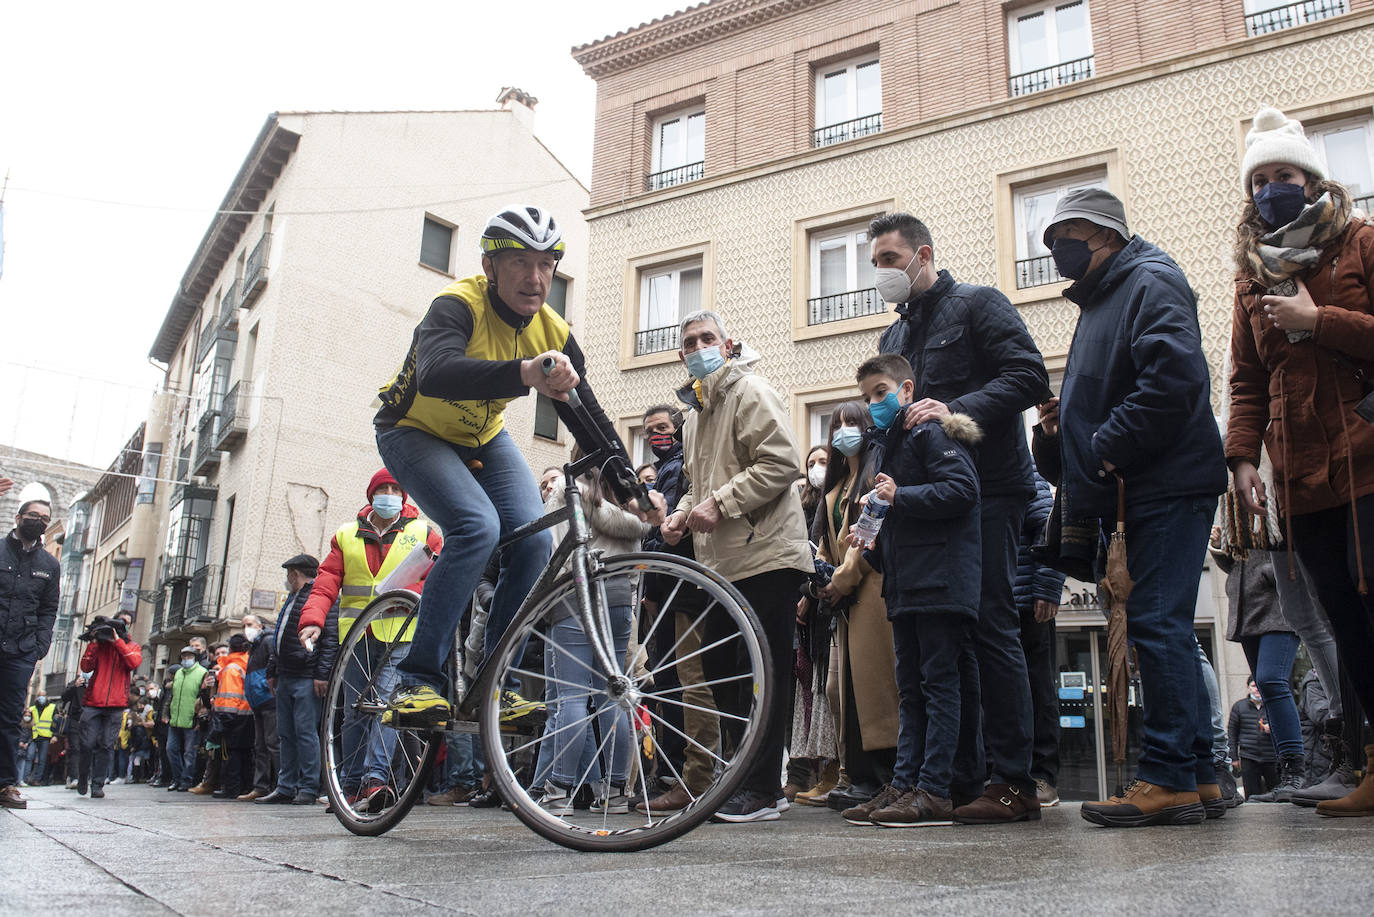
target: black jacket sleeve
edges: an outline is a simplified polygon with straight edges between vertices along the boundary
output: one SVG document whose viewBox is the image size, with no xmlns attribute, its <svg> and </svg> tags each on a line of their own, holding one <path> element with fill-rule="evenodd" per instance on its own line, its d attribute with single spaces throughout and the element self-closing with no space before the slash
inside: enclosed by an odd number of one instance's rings
<svg viewBox="0 0 1374 917">
<path fill-rule="evenodd" d="M 1053 485 L 1058 486 L 1062 483 L 1063 469 L 1062 456 L 1058 437 L 1048 437 L 1037 423 L 1032 430 L 1031 451 L 1039 474 Z"/>
<path fill-rule="evenodd" d="M 978 505 L 980 493 L 978 476 L 972 460 L 965 449 L 947 436 L 938 423 L 928 423 L 913 431 L 906 446 L 917 454 L 926 471 L 927 482 L 905 486 L 898 480 L 893 505 L 904 516 L 914 519 L 937 519 L 952 518 L 969 513 Z"/>
<path fill-rule="evenodd" d="M 584 355 L 574 337 L 570 334 L 563 349 L 581 380 L 576 388 L 583 407 L 595 426 L 595 431 L 588 428 L 577 411 L 568 403 L 555 400 L 553 404 L 560 418 L 585 452 L 599 451 L 600 445 L 595 435 L 598 431 L 610 448 L 612 461 L 618 460 L 626 470 L 631 468 L 629 456 L 613 425 L 597 401 L 587 379 Z M 616 486 L 615 475 L 608 474 L 603 476 L 615 489 L 617 498 L 624 502 L 631 497 L 632 493 L 623 493 Z"/>
<path fill-rule="evenodd" d="M 315 670 L 313 676 L 315 680 L 325 681 L 329 680 L 339 647 L 338 630 L 338 621 L 339 605 L 336 600 L 329 611 L 316 648 Z"/>
<path fill-rule="evenodd" d="M 1246 703 L 1245 699 L 1240 700 L 1231 709 L 1228 721 L 1227 731 L 1228 739 L 1228 755 L 1234 761 L 1239 759 L 1239 736 L 1242 728 L 1240 710 L 1241 704 Z"/>
<path fill-rule="evenodd" d="M 54 561 L 49 567 L 50 577 L 40 597 L 37 610 L 38 623 L 37 640 L 37 654 L 40 659 L 46 656 L 51 644 L 59 604 L 60 582 L 60 566 Z"/>
<path fill-rule="evenodd" d="M 440 296 L 435 299 L 415 332 L 416 370 L 419 393 L 429 397 L 462 400 L 515 397 L 529 392 L 519 377 L 521 360 L 488 360 L 467 357 L 467 348 L 474 328 L 472 315 L 467 303 L 453 296 Z"/>
<path fill-rule="evenodd" d="M 985 429 L 1051 397 L 1048 374 L 1042 357 L 1018 312 L 1004 295 L 992 288 L 984 288 L 979 302 L 968 311 L 970 325 L 985 364 L 997 368 L 997 374 L 979 389 L 960 396 L 948 404 L 950 411 L 970 414 Z"/>
</svg>

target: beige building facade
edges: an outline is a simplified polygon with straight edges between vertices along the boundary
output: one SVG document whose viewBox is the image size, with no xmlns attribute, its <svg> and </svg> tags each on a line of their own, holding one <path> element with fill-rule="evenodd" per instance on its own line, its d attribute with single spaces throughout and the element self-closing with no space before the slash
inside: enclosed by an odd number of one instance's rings
<svg viewBox="0 0 1374 917">
<path fill-rule="evenodd" d="M 937 264 L 962 281 L 997 286 L 1013 300 L 1045 357 L 1056 390 L 1077 318 L 1039 236 L 1059 197 L 1078 186 L 1105 186 L 1125 201 L 1131 228 L 1175 257 L 1197 292 L 1204 347 L 1213 373 L 1213 401 L 1220 411 L 1232 305 L 1231 242 L 1243 199 L 1240 171 L 1244 134 L 1256 109 L 1272 104 L 1305 121 L 1333 176 L 1348 183 L 1368 210 L 1374 194 L 1374 72 L 1366 64 L 1374 33 L 1374 3 L 1363 0 L 1316 4 L 1095 0 L 1035 4 L 982 0 L 715 0 L 578 48 L 572 53 L 598 85 L 584 348 L 591 366 L 618 366 L 621 374 L 597 380 L 598 397 L 635 443 L 641 410 L 670 396 L 685 378 L 677 356 L 677 319 L 692 308 L 714 308 L 726 318 L 730 335 L 762 354 L 756 368 L 783 393 L 800 447 L 821 442 L 831 408 L 856 394 L 852 373 L 894 317 L 873 291 L 865 228 L 870 218 L 890 209 L 912 211 L 931 226 Z M 1096 596 L 1082 584 L 1069 584 L 1061 616 L 1061 668 L 1092 673 L 1105 646 Z M 1198 601 L 1198 625 L 1233 700 L 1244 691 L 1245 660 L 1221 636 L 1225 603 L 1219 576 L 1207 574 Z"/>
<path fill-rule="evenodd" d="M 283 596 L 283 560 L 302 552 L 324 559 L 332 534 L 365 504 L 365 484 L 380 466 L 372 426 L 378 388 L 395 373 L 431 300 L 454 279 L 480 272 L 478 239 L 488 216 L 509 204 L 535 203 L 553 212 L 569 245 L 549 300 L 580 330 L 585 290 L 587 190 L 532 134 L 534 98 L 518 90 L 505 90 L 494 110 L 441 112 L 282 112 L 269 116 L 190 265 L 150 352 L 167 367 L 166 390 L 175 396 L 168 423 L 166 475 L 172 481 L 161 549 L 151 557 L 164 598 L 151 635 L 162 661 L 191 633 L 224 635 L 250 610 L 273 618 Z M 565 434 L 548 406 L 528 397 L 511 404 L 507 425 L 534 468 L 565 459 Z"/>
</svg>

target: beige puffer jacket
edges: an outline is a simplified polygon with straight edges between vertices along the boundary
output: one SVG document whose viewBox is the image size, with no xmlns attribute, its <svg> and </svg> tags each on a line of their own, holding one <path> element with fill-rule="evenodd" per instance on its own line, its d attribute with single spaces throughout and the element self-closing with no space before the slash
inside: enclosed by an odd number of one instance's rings
<svg viewBox="0 0 1374 917">
<path fill-rule="evenodd" d="M 714 496 L 725 517 L 712 533 L 693 535 L 696 559 L 732 582 L 778 569 L 814 570 L 796 481 L 800 473 L 801 459 L 781 399 L 774 389 L 739 360 L 732 360 L 701 383 L 702 404 L 690 403 L 699 410 L 690 414 L 684 425 L 684 471 L 691 484 L 676 508 L 687 511 L 709 496 Z"/>
</svg>

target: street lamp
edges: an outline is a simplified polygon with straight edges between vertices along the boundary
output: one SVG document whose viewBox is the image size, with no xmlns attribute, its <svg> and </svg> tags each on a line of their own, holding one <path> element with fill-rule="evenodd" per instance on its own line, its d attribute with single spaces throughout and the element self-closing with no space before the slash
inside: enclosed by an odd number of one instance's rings
<svg viewBox="0 0 1374 917">
<path fill-rule="evenodd" d="M 154 605 L 158 602 L 162 594 L 160 590 L 142 590 L 129 587 L 127 582 L 132 562 L 122 547 L 111 558 L 111 564 L 114 575 L 121 583 L 121 595 L 125 592 L 134 593 L 138 599 Z"/>
</svg>

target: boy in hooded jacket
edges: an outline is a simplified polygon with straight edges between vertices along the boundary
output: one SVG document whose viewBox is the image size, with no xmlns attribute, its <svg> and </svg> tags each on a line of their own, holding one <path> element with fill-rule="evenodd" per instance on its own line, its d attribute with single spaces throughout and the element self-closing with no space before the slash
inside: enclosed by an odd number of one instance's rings
<svg viewBox="0 0 1374 917">
<path fill-rule="evenodd" d="M 878 536 L 863 558 L 883 576 L 883 593 L 894 638 L 899 708 L 897 756 L 892 779 L 872 800 L 841 813 L 852 824 L 910 828 L 954 823 L 950 788 L 961 716 L 960 658 L 972 652 L 972 628 L 978 613 L 981 577 L 980 489 L 977 471 L 969 451 L 983 436 L 971 417 L 956 413 L 906 429 L 896 420 L 914 399 L 914 374 L 906 358 L 886 353 L 866 360 L 855 374 L 876 425 L 865 434 L 865 463 L 875 472 L 873 493 L 890 504 Z"/>
</svg>

